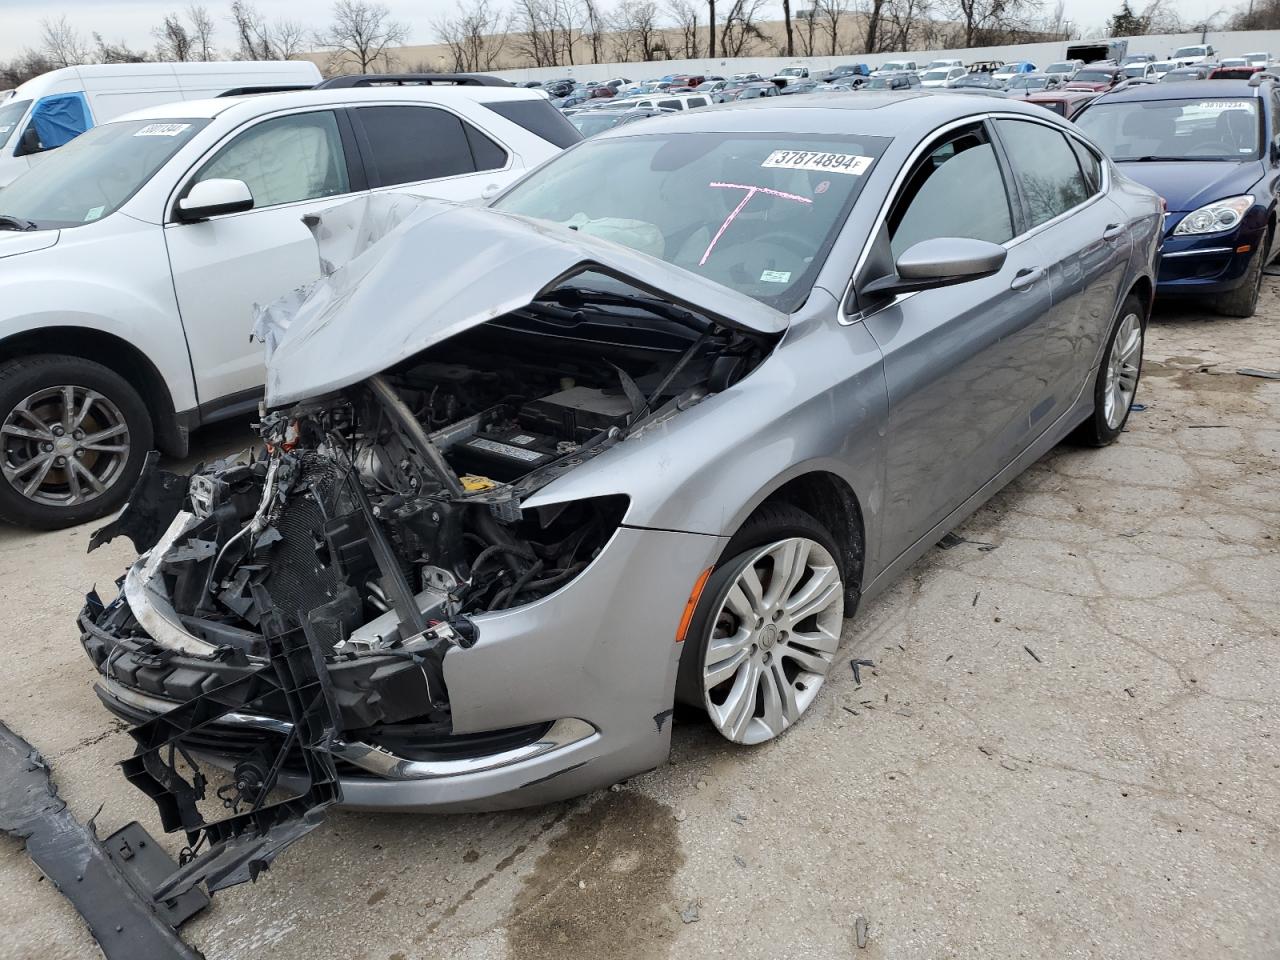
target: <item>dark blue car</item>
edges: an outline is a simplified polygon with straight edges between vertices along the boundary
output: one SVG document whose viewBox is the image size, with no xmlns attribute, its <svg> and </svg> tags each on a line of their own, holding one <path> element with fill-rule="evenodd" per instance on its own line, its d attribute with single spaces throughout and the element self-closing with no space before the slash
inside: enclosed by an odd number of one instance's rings
<svg viewBox="0 0 1280 960">
<path fill-rule="evenodd" d="M 1280 87 L 1266 76 L 1249 80 L 1210 80 L 1138 86 L 1107 94 L 1094 101 L 1076 119 L 1076 123 L 1106 151 L 1125 175 L 1157 192 L 1166 201 L 1167 211 L 1157 291 L 1159 296 L 1212 295 L 1217 311 L 1230 316 L 1253 315 L 1276 224 L 1277 191 L 1280 187 Z"/>
</svg>

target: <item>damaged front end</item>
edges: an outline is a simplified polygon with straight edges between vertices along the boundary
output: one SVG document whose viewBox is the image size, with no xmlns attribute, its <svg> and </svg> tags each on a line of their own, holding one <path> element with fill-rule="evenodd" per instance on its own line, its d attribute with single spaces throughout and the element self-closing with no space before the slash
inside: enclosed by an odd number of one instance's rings
<svg viewBox="0 0 1280 960">
<path fill-rule="evenodd" d="M 515 728 L 456 733 L 442 664 L 450 652 L 481 641 L 476 616 L 525 606 L 573 584 L 614 537 L 628 508 L 624 493 L 526 509 L 521 503 L 557 478 L 739 381 L 768 353 L 777 335 L 739 328 L 690 303 L 665 300 L 604 264 L 604 255 L 557 272 L 527 302 L 495 316 L 444 325 L 448 332 L 364 378 L 321 376 L 333 389 L 262 412 L 257 450 L 198 469 L 184 481 L 149 470 L 124 515 L 102 533 L 131 535 L 143 554 L 122 579 L 119 597 L 105 605 L 92 594 L 80 617 L 84 646 L 102 674 L 97 693 L 110 710 L 134 723 L 138 754 L 126 763 L 126 776 L 159 804 L 165 828 L 188 833 L 188 862 L 162 890 L 167 896 L 205 880 L 212 889 L 252 878 L 281 850 L 313 827 L 326 807 L 341 800 L 344 777 L 411 778 L 461 762 L 472 769 L 529 757 L 592 734 L 591 724 L 563 717 Z M 286 356 L 292 338 L 313 349 L 318 338 L 305 304 L 277 350 Z M 231 815 L 217 822 L 207 815 L 219 806 Z"/>
</svg>

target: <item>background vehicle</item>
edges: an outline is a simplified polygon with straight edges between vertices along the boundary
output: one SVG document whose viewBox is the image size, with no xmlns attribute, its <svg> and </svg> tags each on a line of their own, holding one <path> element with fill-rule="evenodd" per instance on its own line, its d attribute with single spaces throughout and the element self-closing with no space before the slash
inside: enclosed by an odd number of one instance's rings
<svg viewBox="0 0 1280 960">
<path fill-rule="evenodd" d="M 1241 58 L 1236 58 L 1236 63 L 1230 64 L 1225 61 L 1210 69 L 1207 79 L 1215 79 L 1247 80 L 1254 75 L 1263 71 L 1265 67 L 1248 64 Z"/>
<path fill-rule="evenodd" d="M 1031 93 L 1055 89 L 1062 86 L 1067 82 L 1059 75 L 1033 73 L 1031 74 L 1021 74 L 1013 77 L 1005 85 L 1005 89 L 1010 95 L 1025 96 Z"/>
<path fill-rule="evenodd" d="M 964 68 L 959 66 L 953 66 L 928 69 L 920 74 L 921 85 L 926 88 L 937 88 L 946 87 L 965 76 L 966 72 Z"/>
<path fill-rule="evenodd" d="M 1129 79 L 1159 79 L 1159 75 L 1156 70 L 1154 62 L 1148 61 L 1142 61 L 1126 65 L 1121 68 L 1124 78 Z"/>
<path fill-rule="evenodd" d="M 1112 61 L 1118 64 L 1127 56 L 1128 40 L 1105 40 L 1073 44 L 1067 47 L 1065 60 L 1078 60 L 1085 64 L 1089 64 L 1099 61 Z"/>
<path fill-rule="evenodd" d="M 1157 58 L 1154 54 L 1143 53 L 1125 55 L 1119 62 L 1119 66 L 1126 67 L 1138 64 L 1155 62 Z"/>
<path fill-rule="evenodd" d="M 1100 97 L 1075 120 L 1110 156 L 1126 176 L 1157 191 L 1167 204 L 1157 295 L 1164 296 L 1211 295 L 1214 307 L 1227 316 L 1251 316 L 1255 309 L 1263 272 L 1275 233 L 1277 194 L 1280 190 L 1280 158 L 1276 106 L 1279 95 L 1273 81 L 1212 80 L 1135 87 Z"/>
<path fill-rule="evenodd" d="M 807 78 L 797 80 L 781 88 L 780 93 L 783 95 L 791 95 L 812 93 L 818 86 L 823 85 L 818 81 L 811 78 Z"/>
<path fill-rule="evenodd" d="M 1179 65 L 1175 61 L 1169 60 L 1163 61 L 1154 61 L 1152 64 L 1153 71 L 1157 79 L 1162 79 L 1165 74 Z"/>
<path fill-rule="evenodd" d="M 1044 72 L 1049 75 L 1059 76 L 1061 78 L 1069 79 L 1074 76 L 1076 72 L 1084 66 L 1083 61 L 1077 60 L 1071 60 L 1053 63 L 1046 67 Z"/>
<path fill-rule="evenodd" d="M 993 71 L 992 74 L 995 78 L 1003 81 L 1007 81 L 1017 75 L 1022 74 L 1028 74 L 1036 71 L 1036 65 L 1028 61 L 1015 61 L 1017 62 L 1007 63 Z"/>
<path fill-rule="evenodd" d="M 730 86 L 714 96 L 715 102 L 726 103 L 780 95 L 780 91 L 778 86 L 769 81 L 751 81 L 740 85 Z"/>
<path fill-rule="evenodd" d="M 713 94 L 722 90 L 731 85 L 732 81 L 724 79 L 718 78 L 705 80 L 695 88 L 695 92 L 707 94 Z"/>
<path fill-rule="evenodd" d="M 1032 103 L 1045 108 L 1068 120 L 1073 120 L 1085 106 L 1092 102 L 1099 95 L 1089 91 L 1071 91 L 1060 88 L 1056 90 L 1030 94 L 1025 98 L 1025 102 Z"/>
<path fill-rule="evenodd" d="M 917 62 L 913 60 L 898 60 L 882 63 L 872 71 L 871 76 L 875 77 L 893 73 L 910 72 L 918 72 Z"/>
<path fill-rule="evenodd" d="M 827 83 L 858 77 L 869 77 L 871 72 L 869 67 L 864 63 L 838 65 L 817 78 Z"/>
<path fill-rule="evenodd" d="M 915 88 L 920 88 L 922 84 L 918 74 L 914 72 L 904 71 L 895 73 L 877 72 L 859 88 L 863 90 L 907 90 Z"/>
<path fill-rule="evenodd" d="M 707 106 L 713 102 L 712 96 L 698 93 L 657 96 L 648 96 L 636 98 L 629 102 L 633 108 L 652 108 L 675 111 L 689 110 Z"/>
<path fill-rule="evenodd" d="M 673 110 L 651 107 L 635 107 L 630 109 L 590 111 L 575 113 L 568 118 L 584 137 L 590 137 L 608 130 L 655 116 L 677 112 Z"/>
<path fill-rule="evenodd" d="M 475 200 L 494 192 L 581 136 L 540 92 L 501 85 L 329 89 L 183 102 L 152 108 L 93 128 L 0 191 L 0 328 L 0 519 L 42 527 L 65 526 L 108 513 L 125 499 L 151 446 L 181 456 L 190 428 L 254 409 L 264 380 L 261 348 L 249 340 L 254 304 L 268 303 L 319 276 L 314 242 L 302 218 L 342 199 L 383 192 L 413 192 L 457 200 Z"/>
<path fill-rule="evenodd" d="M 1199 63 L 1189 66 L 1181 66 L 1168 71 L 1160 78 L 1162 83 L 1180 82 L 1207 79 L 1216 67 L 1216 63 Z"/>
<path fill-rule="evenodd" d="M 1267 67 L 1271 61 L 1271 55 L 1267 52 L 1255 52 L 1245 54 L 1244 58 L 1249 65 L 1254 66 Z"/>
<path fill-rule="evenodd" d="M 54 70 L 21 84 L 0 106 L 0 188 L 25 172 L 48 151 L 63 145 L 96 124 L 105 122 L 135 110 L 168 102 L 216 97 L 239 89 L 304 89 L 321 82 L 319 69 L 310 61 L 232 61 L 207 63 L 156 63 L 85 65 Z"/>
<path fill-rule="evenodd" d="M 930 62 L 922 69 L 925 71 L 956 67 L 964 68 L 964 62 L 960 59 L 938 59 Z"/>
<path fill-rule="evenodd" d="M 1005 85 L 1004 81 L 991 74 L 980 73 L 970 73 L 954 81 L 949 85 L 953 89 L 967 89 L 976 88 L 986 90 L 1003 91 Z"/>
<path fill-rule="evenodd" d="M 1209 61 L 1216 61 L 1217 55 L 1213 45 L 1207 44 L 1180 47 L 1169 57 L 1184 67 Z"/>
<path fill-rule="evenodd" d="M 213 644 L 173 649 L 210 618 L 190 613 L 215 564 L 231 583 L 277 558 L 308 597 L 330 587 L 344 596 L 347 620 L 311 618 L 318 667 L 342 693 L 344 737 L 321 744 L 346 759 L 339 781 L 345 803 L 406 811 L 542 803 L 602 787 L 664 762 L 675 702 L 701 709 L 731 743 L 767 742 L 802 719 L 837 660 L 844 616 L 883 591 L 943 535 L 1071 432 L 1099 447 L 1120 438 L 1138 385 L 1161 206 L 1153 192 L 1124 180 L 1077 130 L 1041 109 L 944 95 L 901 98 L 868 110 L 863 96 L 814 100 L 806 109 L 764 105 L 667 116 L 587 141 L 531 173 L 483 210 L 426 203 L 394 228 L 394 242 L 353 251 L 370 271 L 349 286 L 326 280 L 296 314 L 272 358 L 265 435 L 276 458 L 240 475 L 246 495 L 190 511 L 130 574 L 129 604 L 90 605 L 80 619 L 104 703 L 124 716 L 151 716 L 182 687 L 244 672 L 249 656 L 216 658 Z M 424 443 L 399 440 L 414 428 L 448 430 L 478 407 L 487 433 L 489 396 L 502 403 L 494 415 L 533 425 L 528 443 L 573 449 L 536 467 L 520 456 L 494 461 L 490 496 L 449 492 L 482 436 L 442 436 L 434 469 Z M 390 541 L 377 569 L 388 582 L 425 582 L 438 556 L 457 596 L 408 594 L 390 609 L 350 530 Z M 254 592 L 250 608 L 212 598 L 247 647 L 261 630 L 245 614 L 313 609 L 271 584 L 284 600 Z M 286 541 L 226 543 L 265 501 L 273 518 L 301 504 Z M 313 466 L 328 513 L 315 509 L 304 486 L 266 490 L 270 461 L 289 476 L 296 461 Z M 187 618 L 147 645 L 148 608 L 173 599 Z M 559 413 L 571 402 L 589 403 L 600 419 L 581 432 Z M 621 390 L 619 368 L 651 390 L 633 406 Z M 453 765 L 405 766 L 397 758 L 429 750 Z M 164 648 L 163 669 L 133 669 L 143 654 Z M 158 571 L 190 554 L 181 586 Z M 384 304 L 381 338 L 368 338 L 368 312 Z M 507 493 L 518 510 L 504 523 L 490 505 Z M 336 474 L 352 495 L 329 497 L 320 483 Z M 537 754 L 491 759 L 514 739 Z M 419 276 L 419 264 L 440 258 L 439 274 Z M 215 466 L 204 475 L 226 482 L 235 469 Z M 214 552 L 189 549 L 190 540 L 214 539 Z M 299 439 L 290 450 L 279 440 L 293 423 Z M 465 614 L 474 643 L 452 630 Z M 230 739 L 211 723 L 199 735 Z"/>
<path fill-rule="evenodd" d="M 991 60 L 987 61 L 979 61 L 968 64 L 967 68 L 970 73 L 991 73 L 998 69 L 1004 65 L 1004 61 L 998 60 Z"/>
<path fill-rule="evenodd" d="M 773 82 L 779 86 L 786 86 L 798 80 L 809 78 L 809 68 L 802 66 L 790 66 L 782 69 L 775 76 L 771 78 Z"/>
<path fill-rule="evenodd" d="M 1065 89 L 1072 90 L 1088 90 L 1098 92 L 1107 90 L 1124 80 L 1125 75 L 1122 69 L 1113 65 L 1104 66 L 1090 65 L 1081 70 L 1065 85 Z"/>
</svg>

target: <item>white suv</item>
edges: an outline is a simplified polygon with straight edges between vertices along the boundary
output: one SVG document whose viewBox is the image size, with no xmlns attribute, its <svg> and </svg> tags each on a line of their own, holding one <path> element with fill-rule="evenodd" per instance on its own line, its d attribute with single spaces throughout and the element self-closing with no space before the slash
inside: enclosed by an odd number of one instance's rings
<svg viewBox="0 0 1280 960">
<path fill-rule="evenodd" d="M 0 191 L 0 520 L 51 529 L 105 515 L 125 501 L 153 445 L 174 456 L 185 453 L 190 428 L 254 409 L 264 381 L 262 349 L 249 340 L 253 306 L 269 302 L 320 276 L 316 248 L 303 217 L 348 198 L 375 192 L 407 192 L 462 201 L 485 199 L 582 136 L 539 92 L 505 85 L 334 88 L 177 103 L 139 111 L 89 130 Z M 369 317 L 370 336 L 376 336 L 378 317 Z"/>
</svg>

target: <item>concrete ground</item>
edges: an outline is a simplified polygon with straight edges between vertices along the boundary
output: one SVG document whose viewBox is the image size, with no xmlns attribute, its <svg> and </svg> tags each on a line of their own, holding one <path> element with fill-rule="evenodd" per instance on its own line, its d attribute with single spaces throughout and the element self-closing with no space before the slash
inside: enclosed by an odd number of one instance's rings
<svg viewBox="0 0 1280 960">
<path fill-rule="evenodd" d="M 966 542 L 933 551 L 847 627 L 838 666 L 807 719 L 772 745 L 736 749 L 696 722 L 676 726 L 671 764 L 612 790 L 550 808 L 486 816 L 423 817 L 336 813 L 254 885 L 227 890 L 183 933 L 211 959 L 362 957 L 368 960 L 721 957 L 748 958 L 1146 957 L 1274 958 L 1280 955 L 1280 514 L 1280 382 L 1237 376 L 1238 366 L 1280 369 L 1280 281 L 1268 280 L 1260 315 L 1243 321 L 1161 309 L 1150 327 L 1140 403 L 1121 442 L 1102 451 L 1063 447 L 1042 460 L 957 531 Z M 132 743 L 92 697 L 93 672 L 79 646 L 72 618 L 88 585 L 109 589 L 131 556 L 123 541 L 86 557 L 87 528 L 52 534 L 0 531 L 1 717 L 43 750 L 73 811 L 108 831 L 136 817 L 159 834 L 154 808 L 117 773 Z M 56 960 L 99 956 L 77 915 L 32 866 L 16 841 L 0 837 L 0 958 Z M 240 443 L 242 426 L 200 436 L 201 454 Z M 847 662 L 856 657 L 875 661 L 857 686 Z M 857 917 L 868 920 L 865 950 L 855 946 Z"/>
</svg>

